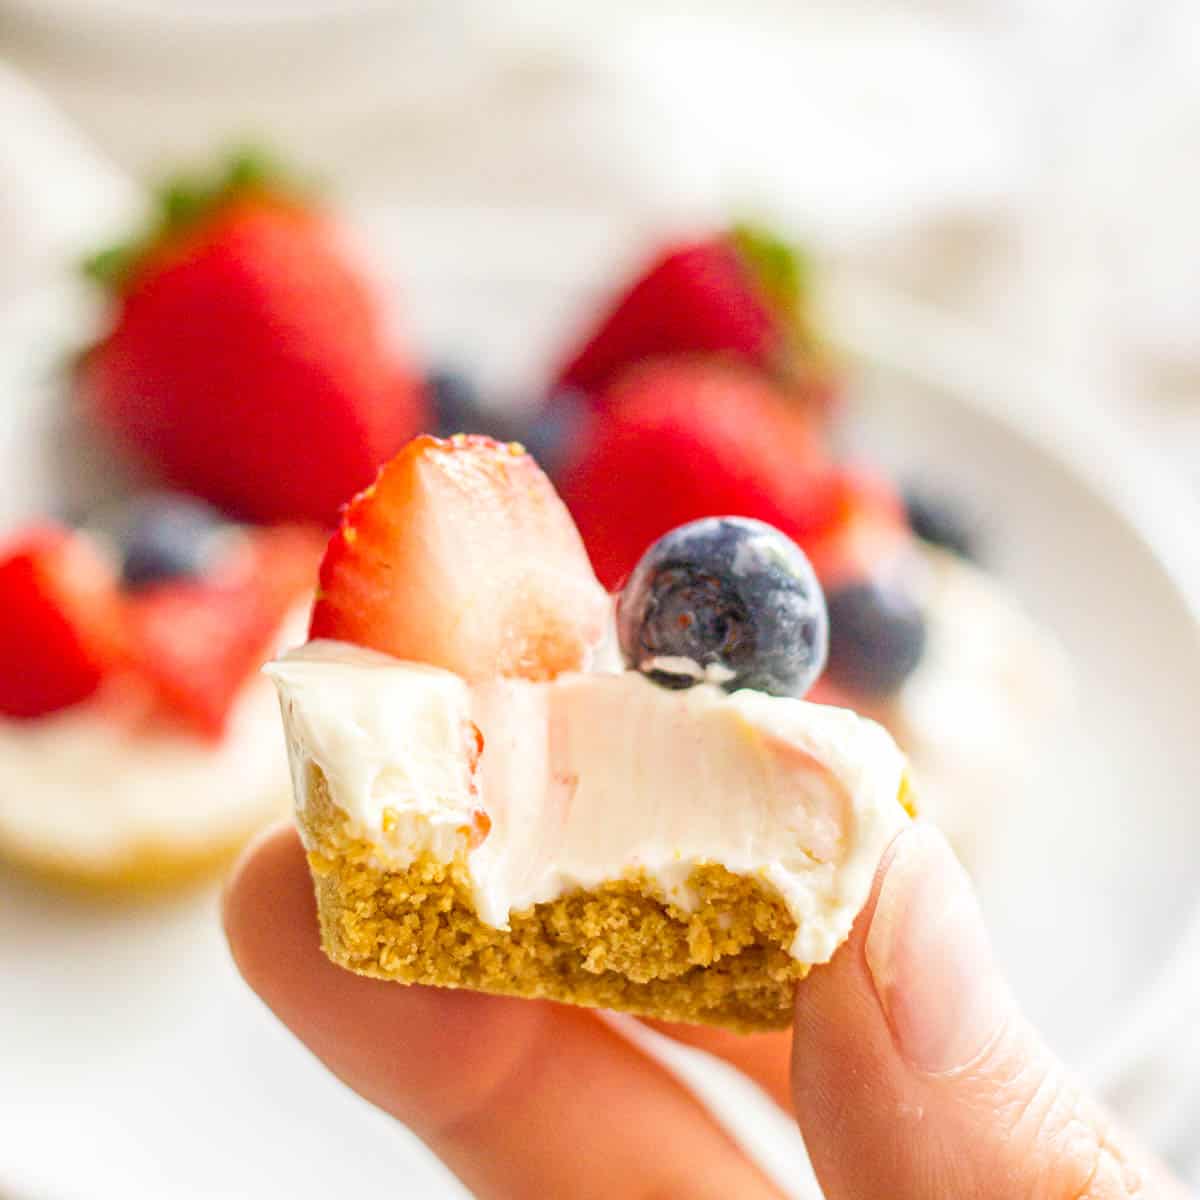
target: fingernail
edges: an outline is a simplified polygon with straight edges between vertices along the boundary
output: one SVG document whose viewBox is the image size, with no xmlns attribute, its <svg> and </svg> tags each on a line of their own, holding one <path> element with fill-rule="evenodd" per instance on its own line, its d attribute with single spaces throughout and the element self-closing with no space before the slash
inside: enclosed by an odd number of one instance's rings
<svg viewBox="0 0 1200 1200">
<path fill-rule="evenodd" d="M 929 1073 L 948 1073 L 969 1064 L 998 1033 L 1010 1006 L 1009 994 L 994 964 L 990 943 L 970 881 L 942 835 L 933 827 L 919 822 L 901 835 L 893 849 L 865 943 L 866 962 L 900 1055 L 914 1068 Z"/>
</svg>

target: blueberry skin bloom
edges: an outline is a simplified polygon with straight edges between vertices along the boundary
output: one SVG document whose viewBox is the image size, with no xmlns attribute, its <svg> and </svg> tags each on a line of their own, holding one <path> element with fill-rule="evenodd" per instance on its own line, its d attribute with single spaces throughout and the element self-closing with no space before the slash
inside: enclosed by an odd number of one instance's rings
<svg viewBox="0 0 1200 1200">
<path fill-rule="evenodd" d="M 665 688 L 685 688 L 704 681 L 719 683 L 728 693 L 746 687 L 779 696 L 803 697 L 821 673 L 828 648 L 828 622 L 823 593 L 807 558 L 793 541 L 765 522 L 735 517 L 712 517 L 685 524 L 664 535 L 646 551 L 622 591 L 617 606 L 618 637 L 625 662 Z"/>
</svg>

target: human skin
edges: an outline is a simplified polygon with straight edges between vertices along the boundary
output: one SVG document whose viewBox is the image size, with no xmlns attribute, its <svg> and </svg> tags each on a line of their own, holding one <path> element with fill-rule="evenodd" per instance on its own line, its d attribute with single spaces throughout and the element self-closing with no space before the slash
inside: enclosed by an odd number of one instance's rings
<svg viewBox="0 0 1200 1200">
<path fill-rule="evenodd" d="M 896 837 L 880 865 L 870 899 L 845 946 L 798 987 L 794 1028 L 790 1033 L 740 1036 L 716 1030 L 656 1024 L 660 1031 L 720 1056 L 756 1080 L 775 1101 L 796 1115 L 827 1200 L 1183 1200 L 1187 1193 L 1080 1089 L 1020 1013 L 997 970 L 969 881 L 939 832 L 919 822 Z M 349 1086 L 408 1126 L 481 1198 L 620 1197 L 632 1200 L 750 1200 L 781 1195 L 695 1098 L 660 1065 L 591 1011 L 540 1002 L 394 984 L 358 977 L 331 964 L 319 950 L 312 885 L 295 831 L 279 827 L 248 849 L 227 886 L 224 925 L 243 977 L 299 1039 Z"/>
</svg>

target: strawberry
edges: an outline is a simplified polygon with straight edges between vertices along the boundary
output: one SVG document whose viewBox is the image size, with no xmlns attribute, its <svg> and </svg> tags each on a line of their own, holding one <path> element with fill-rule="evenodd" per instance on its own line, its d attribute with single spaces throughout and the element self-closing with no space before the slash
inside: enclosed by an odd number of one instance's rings
<svg viewBox="0 0 1200 1200">
<path fill-rule="evenodd" d="M 318 570 L 327 539 L 311 526 L 281 525 L 255 530 L 252 534 L 248 564 L 256 576 L 261 592 L 267 599 L 268 605 L 282 613 L 291 609 L 298 599 L 315 588 Z"/>
<path fill-rule="evenodd" d="M 678 244 L 664 250 L 618 300 L 596 328 L 558 373 L 558 388 L 574 388 L 599 398 L 623 369 L 651 357 L 679 354 L 721 354 L 742 360 L 780 378 L 823 411 L 828 405 L 834 382 L 827 355 L 814 335 L 808 318 L 806 268 L 796 249 L 761 231 L 741 228 L 700 240 Z"/>
<path fill-rule="evenodd" d="M 52 525 L 28 531 L 0 560 L 0 713 L 11 718 L 37 718 L 89 699 L 123 660 L 123 613 L 115 573 L 84 538 Z"/>
<path fill-rule="evenodd" d="M 272 652 L 283 619 L 313 585 L 320 550 L 309 530 L 283 527 L 254 533 L 243 553 L 234 553 L 226 566 L 209 580 L 159 583 L 139 591 L 129 599 L 130 637 L 137 669 L 153 686 L 164 710 L 181 719 L 203 737 L 219 740 L 242 688 Z"/>
<path fill-rule="evenodd" d="M 548 479 L 520 446 L 460 435 L 447 441 L 425 436 L 415 440 L 381 470 L 374 484 L 351 501 L 325 553 L 310 631 L 311 637 L 339 639 L 453 671 L 472 681 L 503 675 L 542 679 L 583 666 L 607 623 L 608 601 L 593 575 L 580 537 Z"/>
<path fill-rule="evenodd" d="M 749 368 L 711 360 L 667 359 L 633 368 L 605 395 L 602 414 L 597 414 L 559 478 L 560 490 L 579 527 L 600 580 L 615 589 L 653 540 L 677 525 L 709 515 L 747 516 L 766 521 L 803 543 L 828 525 L 836 503 L 832 473 L 815 426 L 774 385 Z"/>
<path fill-rule="evenodd" d="M 887 575 L 891 566 L 913 545 L 902 498 L 885 477 L 861 465 L 838 466 L 830 480 L 829 497 L 831 501 L 823 525 L 800 539 L 826 591 L 857 580 Z"/>
<path fill-rule="evenodd" d="M 158 693 L 162 709 L 204 736 L 217 741 L 223 734 L 229 713 L 246 679 L 267 658 L 279 616 L 273 620 L 260 608 L 250 587 L 190 582 L 157 584 L 131 600 L 131 626 L 139 668 Z"/>
<path fill-rule="evenodd" d="M 343 499 L 370 481 L 375 469 L 424 423 L 424 398 L 418 377 L 390 343 L 380 302 L 342 243 L 341 231 L 327 213 L 296 197 L 250 159 L 240 159 L 216 187 L 177 186 L 166 194 L 161 219 L 149 237 L 93 259 L 91 272 L 112 286 L 117 297 L 112 330 L 84 359 L 81 368 L 82 389 L 102 422 L 169 481 L 243 517 L 265 521 L 308 520 L 331 524 Z"/>
</svg>

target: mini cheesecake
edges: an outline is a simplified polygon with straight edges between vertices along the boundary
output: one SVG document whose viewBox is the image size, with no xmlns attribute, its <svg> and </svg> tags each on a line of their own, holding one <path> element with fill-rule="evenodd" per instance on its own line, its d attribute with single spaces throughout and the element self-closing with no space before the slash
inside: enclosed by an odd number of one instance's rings
<svg viewBox="0 0 1200 1200">
<path fill-rule="evenodd" d="M 835 953 L 867 898 L 881 855 L 912 813 L 904 759 L 882 727 L 844 710 L 735 685 L 737 671 L 699 659 L 687 684 L 659 677 L 660 664 L 678 660 L 667 643 L 652 670 L 602 668 L 601 644 L 612 625 L 611 602 L 595 580 L 570 518 L 534 462 L 519 450 L 476 438 L 424 439 L 411 444 L 349 508 L 325 556 L 310 642 L 267 667 L 280 695 L 299 823 L 315 882 L 323 949 L 339 965 L 376 978 L 558 1000 L 746 1030 L 785 1027 L 796 982 Z"/>
<path fill-rule="evenodd" d="M 262 678 L 249 681 L 235 702 L 220 740 L 201 738 L 176 722 L 147 716 L 144 697 L 111 689 L 95 700 L 33 721 L 0 721 L 0 859 L 64 883 L 103 889 L 146 891 L 187 883 L 215 872 L 262 826 L 287 814 L 290 787 L 272 688 Z M 304 613 L 299 611 L 282 626 L 271 653 L 303 639 Z"/>
<path fill-rule="evenodd" d="M 258 669 L 267 658 L 303 640 L 322 539 L 306 528 L 284 527 L 238 530 L 205 516 L 198 526 L 194 502 L 160 496 L 142 503 L 144 533 L 123 543 L 86 531 L 41 524 L 17 534 L 0 552 L 0 605 L 6 618 L 0 631 L 0 861 L 73 885 L 147 891 L 190 881 L 219 867 L 263 824 L 286 813 L 290 796 L 289 775 L 273 689 Z M 198 548 L 212 539 L 213 552 L 202 561 Z"/>
</svg>

